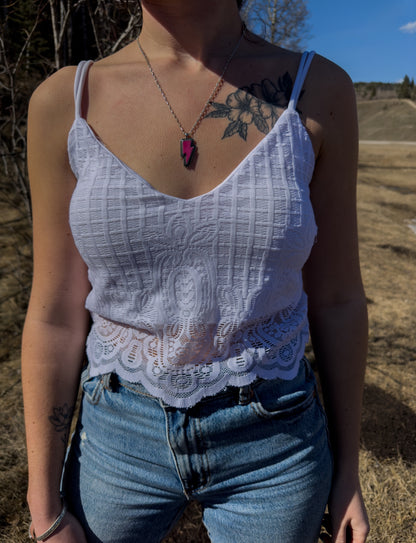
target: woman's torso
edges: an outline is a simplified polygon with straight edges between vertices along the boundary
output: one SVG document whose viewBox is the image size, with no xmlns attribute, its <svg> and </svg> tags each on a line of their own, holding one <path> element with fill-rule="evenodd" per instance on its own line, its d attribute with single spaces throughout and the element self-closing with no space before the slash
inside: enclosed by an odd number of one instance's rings
<svg viewBox="0 0 416 543">
<path fill-rule="evenodd" d="M 150 76 L 140 87 L 133 66 L 94 67 L 88 79 L 82 114 L 76 119 L 69 137 L 70 158 L 79 180 L 71 205 L 71 223 L 76 243 L 88 266 L 93 288 L 86 303 L 96 320 L 89 338 L 89 356 L 96 373 L 114 370 L 126 378 L 142 382 L 151 392 L 175 405 L 187 406 L 229 384 L 243 385 L 258 377 L 294 377 L 308 335 L 305 296 L 302 290 L 301 271 L 317 232 L 308 192 L 314 164 L 314 143 L 294 108 L 287 108 L 300 57 L 287 54 L 297 63 L 295 71 L 254 80 L 254 64 L 246 63 L 251 76 L 244 90 L 226 85 L 215 101 L 231 110 L 229 115 L 204 119 L 195 136 L 200 151 L 194 168 L 186 169 L 178 155 L 180 132 Z M 236 121 L 246 125 L 245 140 L 239 133 L 223 138 L 227 126 Z M 275 91 L 274 104 L 258 98 Z M 255 115 L 262 115 L 268 127 L 261 126 Z"/>
</svg>

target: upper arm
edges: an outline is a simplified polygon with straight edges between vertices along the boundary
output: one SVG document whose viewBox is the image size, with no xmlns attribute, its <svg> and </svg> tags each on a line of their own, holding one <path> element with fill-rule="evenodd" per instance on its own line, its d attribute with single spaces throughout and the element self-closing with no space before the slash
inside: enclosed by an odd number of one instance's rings
<svg viewBox="0 0 416 543">
<path fill-rule="evenodd" d="M 34 266 L 32 291 L 28 315 L 35 320 L 61 325 L 84 328 L 87 324 L 87 316 L 84 308 L 85 298 L 90 288 L 87 277 L 86 267 L 75 246 L 69 224 L 69 204 L 76 180 L 69 164 L 67 149 L 67 141 L 68 133 L 74 117 L 74 105 L 73 94 L 74 68 L 66 68 L 55 74 L 36 89 L 29 104 L 28 125 L 28 165 L 33 215 L 33 232 Z"/>
<path fill-rule="evenodd" d="M 320 144 L 311 186 L 311 199 L 318 228 L 317 241 L 304 268 L 304 279 L 305 289 L 308 295 L 310 307 L 346 302 L 363 294 L 359 263 L 356 206 L 356 184 L 358 153 L 358 133 L 355 94 L 351 80 L 341 69 L 331 63 L 321 62 L 318 66 L 319 78 L 327 96 L 319 96 L 320 103 L 314 124 L 319 127 Z"/>
</svg>

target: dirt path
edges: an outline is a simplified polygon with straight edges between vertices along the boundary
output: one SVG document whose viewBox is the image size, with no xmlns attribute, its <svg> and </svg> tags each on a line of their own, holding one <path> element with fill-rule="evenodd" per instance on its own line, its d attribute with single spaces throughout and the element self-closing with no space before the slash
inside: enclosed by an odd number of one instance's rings
<svg viewBox="0 0 416 543">
<path fill-rule="evenodd" d="M 404 101 L 414 108 L 416 109 L 416 103 L 413 101 L 409 99 L 404 99 Z"/>
<path fill-rule="evenodd" d="M 389 104 L 393 101 L 406 103 L 415 108 L 416 108 L 416 103 L 412 100 L 408 99 L 392 98 L 387 98 L 385 99 L 381 98 L 379 99 L 359 99 L 358 102 L 361 103 L 367 104 L 374 103 L 384 104 L 385 103 Z"/>
<path fill-rule="evenodd" d="M 392 145 L 405 146 L 414 146 L 416 145 L 416 141 L 408 141 L 404 142 L 400 141 L 387 141 L 367 140 L 360 140 L 359 143 L 361 145 L 381 145 L 388 146 Z"/>
</svg>

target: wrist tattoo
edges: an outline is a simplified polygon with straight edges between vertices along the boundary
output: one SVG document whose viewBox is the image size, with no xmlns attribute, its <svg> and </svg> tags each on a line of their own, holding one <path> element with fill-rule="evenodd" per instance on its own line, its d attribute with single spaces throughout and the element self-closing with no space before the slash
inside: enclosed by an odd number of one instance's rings
<svg viewBox="0 0 416 543">
<path fill-rule="evenodd" d="M 68 440 L 70 427 L 74 411 L 74 408 L 69 406 L 65 403 L 63 406 L 53 407 L 53 415 L 49 416 L 48 419 L 54 428 L 56 432 L 61 433 L 61 440 L 66 447 Z"/>
<path fill-rule="evenodd" d="M 254 125 L 260 132 L 267 134 L 275 124 L 278 118 L 278 108 L 287 108 L 293 88 L 293 82 L 290 75 L 287 71 L 284 75 L 279 77 L 276 84 L 269 79 L 263 79 L 260 84 L 256 83 L 238 88 L 235 92 L 229 94 L 224 103 L 214 102 L 211 103 L 213 110 L 206 115 L 206 118 L 224 118 L 228 119 L 229 123 L 224 132 L 222 139 L 230 137 L 237 134 L 246 141 L 248 128 L 250 125 Z"/>
</svg>

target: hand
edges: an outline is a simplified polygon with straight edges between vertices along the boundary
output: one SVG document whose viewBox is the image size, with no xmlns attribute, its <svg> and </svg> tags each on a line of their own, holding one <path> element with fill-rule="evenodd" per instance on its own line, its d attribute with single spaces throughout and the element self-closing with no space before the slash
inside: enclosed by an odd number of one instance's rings
<svg viewBox="0 0 416 543">
<path fill-rule="evenodd" d="M 365 543 L 369 532 L 369 523 L 362 496 L 359 482 L 351 482 L 351 478 L 345 477 L 344 479 L 335 477 L 329 503 L 329 509 L 332 527 L 332 543 Z"/>
<path fill-rule="evenodd" d="M 48 543 L 87 543 L 87 541 L 82 527 L 77 519 L 71 513 L 67 512 L 62 522 L 58 528 L 51 536 L 47 538 Z"/>
</svg>

